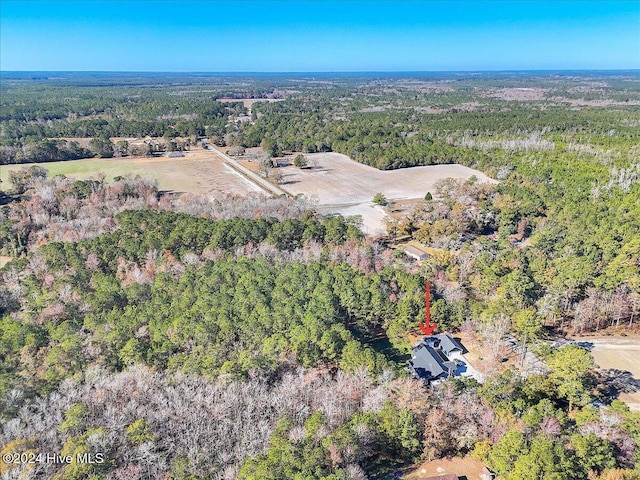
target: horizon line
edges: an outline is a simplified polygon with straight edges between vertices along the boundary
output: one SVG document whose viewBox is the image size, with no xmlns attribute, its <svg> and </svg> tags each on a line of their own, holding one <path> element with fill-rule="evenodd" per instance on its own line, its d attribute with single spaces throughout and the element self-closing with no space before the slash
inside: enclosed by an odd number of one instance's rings
<svg viewBox="0 0 640 480">
<path fill-rule="evenodd" d="M 540 69 L 536 68 L 524 69 L 464 69 L 456 70 L 452 69 L 446 70 L 318 70 L 314 71 L 308 70 L 289 70 L 267 71 L 236 70 L 222 71 L 188 70 L 25 70 L 10 70 L 0 69 L 0 74 L 23 73 L 107 73 L 150 74 L 368 74 L 391 73 L 501 73 L 524 72 L 640 72 L 640 67 L 633 68 L 544 68 Z"/>
</svg>

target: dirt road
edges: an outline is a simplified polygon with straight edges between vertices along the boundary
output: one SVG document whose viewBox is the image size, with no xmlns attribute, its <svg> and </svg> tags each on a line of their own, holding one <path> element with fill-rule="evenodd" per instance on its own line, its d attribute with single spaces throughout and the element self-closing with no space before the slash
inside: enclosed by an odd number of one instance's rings
<svg viewBox="0 0 640 480">
<path fill-rule="evenodd" d="M 211 150 L 215 155 L 224 160 L 225 164 L 232 168 L 256 186 L 263 190 L 268 194 L 277 196 L 288 195 L 288 193 L 264 179 L 252 171 L 248 169 L 229 156 L 215 148 Z"/>
</svg>

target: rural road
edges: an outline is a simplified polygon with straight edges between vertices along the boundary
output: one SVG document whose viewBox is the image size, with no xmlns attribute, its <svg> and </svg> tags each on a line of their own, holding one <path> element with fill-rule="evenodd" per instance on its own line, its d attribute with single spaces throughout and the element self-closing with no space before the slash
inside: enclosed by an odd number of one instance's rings
<svg viewBox="0 0 640 480">
<path fill-rule="evenodd" d="M 272 184 L 250 170 L 240 164 L 229 156 L 214 148 L 211 151 L 220 158 L 225 161 L 225 163 L 238 172 L 257 186 L 270 195 L 280 196 L 284 195 L 289 196 L 288 193 Z"/>
<path fill-rule="evenodd" d="M 582 337 L 574 339 L 585 344 L 591 343 L 595 348 L 604 349 L 617 349 L 636 350 L 640 350 L 640 339 L 631 337 L 606 337 L 602 338 L 586 337 Z"/>
</svg>

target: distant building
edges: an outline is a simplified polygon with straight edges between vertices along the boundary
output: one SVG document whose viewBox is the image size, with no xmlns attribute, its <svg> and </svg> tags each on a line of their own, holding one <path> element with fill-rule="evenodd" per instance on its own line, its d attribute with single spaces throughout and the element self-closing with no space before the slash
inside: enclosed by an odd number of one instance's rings
<svg viewBox="0 0 640 480">
<path fill-rule="evenodd" d="M 275 168 L 283 167 L 288 165 L 289 164 L 285 162 L 275 158 L 272 158 L 271 163 L 272 161 L 272 167 Z"/>
<path fill-rule="evenodd" d="M 460 359 L 465 350 L 461 344 L 448 334 L 439 334 L 424 337 L 420 343 L 412 349 L 412 360 L 409 361 L 408 369 L 415 378 L 422 379 L 429 382 L 455 376 L 458 368 L 464 364 Z"/>
<path fill-rule="evenodd" d="M 420 261 L 425 259 L 429 257 L 429 254 L 413 246 L 409 245 L 404 248 L 404 251 L 406 255 L 410 257 Z"/>
<path fill-rule="evenodd" d="M 184 152 L 180 151 L 171 151 L 169 152 L 168 152 L 164 155 L 168 158 L 174 158 L 185 157 Z"/>
</svg>

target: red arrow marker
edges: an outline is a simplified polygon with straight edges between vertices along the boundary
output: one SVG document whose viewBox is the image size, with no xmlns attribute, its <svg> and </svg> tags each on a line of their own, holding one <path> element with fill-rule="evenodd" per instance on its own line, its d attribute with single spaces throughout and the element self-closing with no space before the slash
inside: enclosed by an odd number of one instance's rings
<svg viewBox="0 0 640 480">
<path fill-rule="evenodd" d="M 418 326 L 423 333 L 427 336 L 431 335 L 437 327 L 437 323 L 431 323 L 430 314 L 430 286 L 429 282 L 426 282 L 425 295 L 426 312 L 426 316 L 425 323 L 418 323 Z"/>
</svg>

